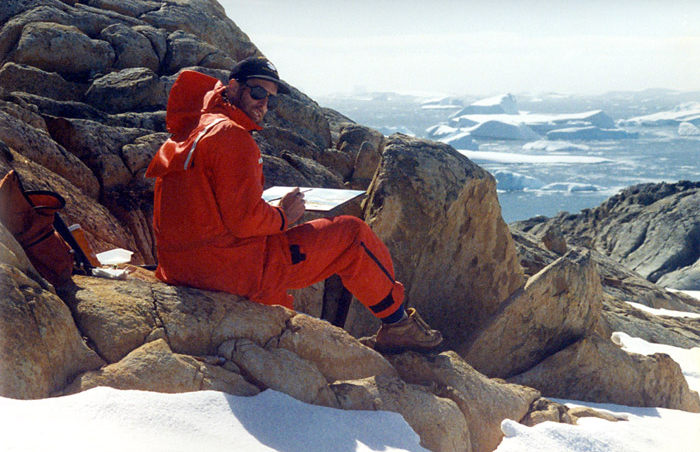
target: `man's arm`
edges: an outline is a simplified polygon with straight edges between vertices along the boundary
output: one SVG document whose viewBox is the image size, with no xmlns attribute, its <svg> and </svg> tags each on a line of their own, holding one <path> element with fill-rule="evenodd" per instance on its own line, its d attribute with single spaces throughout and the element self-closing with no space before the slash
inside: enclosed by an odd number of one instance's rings
<svg viewBox="0 0 700 452">
<path fill-rule="evenodd" d="M 215 139 L 205 147 L 212 152 L 206 152 L 208 173 L 224 225 L 231 233 L 240 238 L 275 234 L 283 231 L 291 224 L 284 209 L 280 207 L 273 207 L 262 199 L 262 168 L 259 150 L 249 133 L 233 128 L 216 134 Z"/>
<path fill-rule="evenodd" d="M 285 213 L 289 222 L 289 225 L 293 224 L 301 218 L 305 211 L 305 205 L 304 194 L 297 186 L 295 189 L 283 196 L 279 203 L 279 206 Z"/>
</svg>

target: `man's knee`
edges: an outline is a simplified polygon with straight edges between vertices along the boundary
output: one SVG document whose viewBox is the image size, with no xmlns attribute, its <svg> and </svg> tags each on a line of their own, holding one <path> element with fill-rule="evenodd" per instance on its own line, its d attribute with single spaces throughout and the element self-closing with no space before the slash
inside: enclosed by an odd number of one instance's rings
<svg viewBox="0 0 700 452">
<path fill-rule="evenodd" d="M 353 216 L 347 215 L 336 217 L 335 221 L 339 222 L 340 226 L 348 233 L 356 237 L 364 235 L 371 232 L 371 230 L 367 224 L 361 219 Z"/>
</svg>

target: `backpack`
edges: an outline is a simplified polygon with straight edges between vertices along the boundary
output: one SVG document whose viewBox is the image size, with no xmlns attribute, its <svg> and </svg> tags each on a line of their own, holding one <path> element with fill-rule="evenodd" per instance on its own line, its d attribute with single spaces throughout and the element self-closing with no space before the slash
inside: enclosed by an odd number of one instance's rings
<svg viewBox="0 0 700 452">
<path fill-rule="evenodd" d="M 18 176 L 13 169 L 0 181 L 0 221 L 13 235 L 25 251 L 29 259 L 39 273 L 56 288 L 69 282 L 72 274 L 74 257 L 70 246 L 54 228 L 54 222 L 57 216 L 57 212 L 65 206 L 65 200 L 57 193 L 45 190 L 25 191 Z"/>
</svg>

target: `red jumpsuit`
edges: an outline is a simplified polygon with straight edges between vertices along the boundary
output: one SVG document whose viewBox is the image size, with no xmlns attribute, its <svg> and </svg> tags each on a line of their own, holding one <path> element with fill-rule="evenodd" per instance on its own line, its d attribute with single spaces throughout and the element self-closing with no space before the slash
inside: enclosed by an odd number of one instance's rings
<svg viewBox="0 0 700 452">
<path fill-rule="evenodd" d="M 380 319 L 388 317 L 400 308 L 404 297 L 403 286 L 394 279 L 393 265 L 387 248 L 362 220 L 348 216 L 316 220 L 288 229 L 287 219 L 282 209 L 270 205 L 261 198 L 263 187 L 262 158 L 250 132 L 261 129 L 244 112 L 224 102 L 222 95 L 225 86 L 218 80 L 195 71 L 184 71 L 175 82 L 168 101 L 166 123 L 172 135 L 157 152 L 146 173 L 146 177 L 156 177 L 154 208 L 154 225 L 159 261 L 156 276 L 167 283 L 228 292 L 265 304 L 277 304 L 292 308 L 292 298 L 286 290 L 305 287 L 338 273 L 346 288 L 351 292 Z"/>
</svg>

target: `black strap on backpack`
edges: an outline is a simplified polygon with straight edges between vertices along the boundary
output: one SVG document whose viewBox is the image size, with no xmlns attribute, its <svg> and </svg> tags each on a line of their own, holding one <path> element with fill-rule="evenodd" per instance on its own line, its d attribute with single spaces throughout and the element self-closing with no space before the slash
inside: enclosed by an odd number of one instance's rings
<svg viewBox="0 0 700 452">
<path fill-rule="evenodd" d="M 68 244 L 72 249 L 74 257 L 75 265 L 77 269 L 87 275 L 91 275 L 91 271 L 94 267 L 90 262 L 88 258 L 61 217 L 56 212 L 53 224 L 54 228 Z"/>
</svg>

